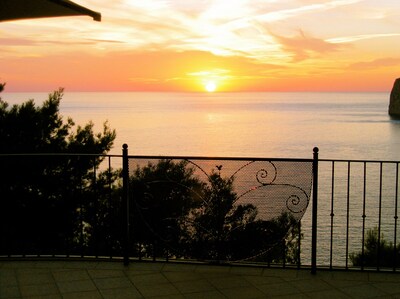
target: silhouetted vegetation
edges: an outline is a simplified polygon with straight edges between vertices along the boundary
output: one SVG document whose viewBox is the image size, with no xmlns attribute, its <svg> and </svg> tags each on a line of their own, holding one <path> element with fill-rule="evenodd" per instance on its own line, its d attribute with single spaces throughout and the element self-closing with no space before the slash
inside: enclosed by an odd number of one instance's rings
<svg viewBox="0 0 400 299">
<path fill-rule="evenodd" d="M 186 220 L 193 208 L 199 205 L 200 199 L 198 192 L 203 184 L 193 176 L 193 170 L 187 167 L 185 161 L 174 163 L 170 160 L 162 160 L 155 164 L 150 163 L 142 168 L 138 167 L 131 178 L 131 183 L 132 197 L 134 201 L 133 219 L 134 239 L 139 244 L 142 255 L 147 256 L 155 255 L 164 257 L 170 249 L 164 246 L 158 246 L 158 243 L 162 242 L 171 246 L 181 248 L 182 246 L 182 241 L 180 237 L 185 229 Z"/>
<path fill-rule="evenodd" d="M 116 135 L 105 122 L 102 133 L 94 133 L 92 122 L 74 129 L 73 119 L 63 119 L 59 112 L 59 107 L 64 91 L 60 89 L 49 95 L 48 99 L 38 108 L 32 99 L 20 105 L 10 106 L 0 99 L 0 254 L 44 254 L 121 255 L 125 229 L 122 197 L 121 170 L 99 170 L 105 154 L 111 149 Z M 251 204 L 236 204 L 238 197 L 234 190 L 234 178 L 223 178 L 218 167 L 201 180 L 196 176 L 194 167 L 184 160 L 177 161 L 164 159 L 134 169 L 129 180 L 132 204 L 131 214 L 132 232 L 131 256 L 152 257 L 168 257 L 216 261 L 249 261 L 298 263 L 297 241 L 300 237 L 296 220 L 290 215 L 285 213 L 270 221 L 264 221 L 258 218 L 257 207 Z"/>
<path fill-rule="evenodd" d="M 297 263 L 298 259 L 297 244 L 299 233 L 297 229 L 297 221 L 288 214 L 283 214 L 279 217 L 271 221 L 257 220 L 257 208 L 250 204 L 236 205 L 237 196 L 233 189 L 233 178 L 222 178 L 219 172 L 213 171 L 208 177 L 208 182 L 203 182 L 194 176 L 194 171 L 186 161 L 174 162 L 170 160 L 161 160 L 156 164 L 149 164 L 141 168 L 137 168 L 131 179 L 131 188 L 136 209 L 134 213 L 134 236 L 137 247 L 145 257 L 170 255 L 179 258 L 184 258 L 215 261 L 233 261 L 242 260 Z"/>
<path fill-rule="evenodd" d="M 388 243 L 385 239 L 383 234 L 379 237 L 378 229 L 374 228 L 367 231 L 367 235 L 365 240 L 364 249 L 364 254 L 361 252 L 350 254 L 350 258 L 354 266 L 358 266 L 375 267 L 379 266 L 382 267 L 394 267 L 399 263 L 400 259 L 400 243 L 395 247 L 393 243 L 391 242 Z"/>
<path fill-rule="evenodd" d="M 84 126 L 79 126 L 73 131 L 74 122 L 69 118 L 64 120 L 58 111 L 64 90 L 60 89 L 50 95 L 41 107 L 37 107 L 33 100 L 17 105 L 9 106 L 7 102 L 0 99 L 0 154 L 8 154 L 1 156 L 0 184 L 1 198 L 1 245 L 3 250 L 21 254 L 25 247 L 36 253 L 48 249 L 65 252 L 69 251 L 73 252 L 76 244 L 86 240 L 93 225 L 89 221 L 95 217 L 89 215 L 94 202 L 100 201 L 105 192 L 100 178 L 106 174 L 95 175 L 95 173 L 103 159 L 101 154 L 105 154 L 111 149 L 116 134 L 105 122 L 102 133 L 94 133 L 91 121 Z M 100 156 L 56 156 L 62 153 L 98 154 Z M 27 156 L 23 153 L 37 153 L 37 156 Z M 112 180 L 116 174 L 107 174 Z M 42 156 L 43 152 L 51 155 Z M 107 183 L 108 189 L 111 183 Z"/>
</svg>

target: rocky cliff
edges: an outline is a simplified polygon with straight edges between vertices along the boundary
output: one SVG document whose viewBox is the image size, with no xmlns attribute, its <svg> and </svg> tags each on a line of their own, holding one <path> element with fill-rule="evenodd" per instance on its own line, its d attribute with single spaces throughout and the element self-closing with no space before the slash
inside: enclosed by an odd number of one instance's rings
<svg viewBox="0 0 400 299">
<path fill-rule="evenodd" d="M 390 96 L 389 113 L 389 115 L 398 118 L 400 118 L 400 78 L 397 78 L 394 83 Z"/>
</svg>

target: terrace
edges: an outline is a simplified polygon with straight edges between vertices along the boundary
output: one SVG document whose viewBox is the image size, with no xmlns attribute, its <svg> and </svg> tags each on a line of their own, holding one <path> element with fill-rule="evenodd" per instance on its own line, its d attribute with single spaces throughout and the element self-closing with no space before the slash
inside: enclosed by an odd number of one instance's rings
<svg viewBox="0 0 400 299">
<path fill-rule="evenodd" d="M 155 298 L 163 296 L 177 298 L 256 298 L 297 295 L 305 297 L 335 296 L 339 298 L 393 296 L 400 294 L 398 268 L 398 161 L 319 160 L 316 150 L 312 159 L 171 157 L 129 156 L 125 147 L 122 155 L 1 155 L 2 175 L 1 193 L 4 199 L 18 194 L 16 206 L 9 201 L 2 202 L 0 257 L 0 298 L 23 298 L 31 296 L 55 298 Z M 371 250 L 369 236 L 372 230 L 377 231 L 375 251 Z M 166 198 L 172 202 L 179 201 L 175 210 L 162 201 Z"/>
<path fill-rule="evenodd" d="M 400 276 L 392 273 L 376 272 L 318 271 L 317 275 L 312 275 L 308 269 L 292 269 L 240 266 L 229 266 L 163 262 L 135 262 L 126 267 L 120 262 L 93 261 L 83 260 L 71 260 L 65 261 L 49 260 L 11 261 L 0 261 L 0 298 L 138 298 L 246 298 L 322 298 L 398 298 L 400 294 Z"/>
</svg>

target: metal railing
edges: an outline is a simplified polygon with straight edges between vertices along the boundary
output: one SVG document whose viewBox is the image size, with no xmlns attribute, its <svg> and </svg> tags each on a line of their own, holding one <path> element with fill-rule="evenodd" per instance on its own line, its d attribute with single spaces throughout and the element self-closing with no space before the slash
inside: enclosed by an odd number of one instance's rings
<svg viewBox="0 0 400 299">
<path fill-rule="evenodd" d="M 345 269 L 354 268 L 363 270 L 370 269 L 379 270 L 384 268 L 396 271 L 399 267 L 400 257 L 399 253 L 398 210 L 399 182 L 399 162 L 387 161 L 339 160 L 320 159 L 319 164 L 319 171 L 318 192 L 319 196 L 318 217 L 325 220 L 318 224 L 318 265 L 332 269 L 340 267 Z"/>
<path fill-rule="evenodd" d="M 124 159 L 127 166 L 130 180 L 127 205 L 128 213 L 127 223 L 132 223 L 134 233 L 129 248 L 137 248 L 128 256 L 138 256 L 139 258 L 201 260 L 217 262 L 249 262 L 300 266 L 301 232 L 300 221 L 310 203 L 313 175 L 313 159 L 282 159 L 186 157 L 128 156 L 125 151 Z"/>
<path fill-rule="evenodd" d="M 317 148 L 312 159 L 284 159 L 130 156 L 126 145 L 122 155 L 36 154 L 0 155 L 0 254 L 1 258 L 40 257 L 85 257 L 121 259 L 127 264 L 133 259 L 168 260 L 243 263 L 253 263 L 269 266 L 308 268 L 315 274 L 317 268 L 397 271 L 399 262 L 398 209 L 399 162 L 387 161 L 337 160 L 319 159 Z"/>
</svg>

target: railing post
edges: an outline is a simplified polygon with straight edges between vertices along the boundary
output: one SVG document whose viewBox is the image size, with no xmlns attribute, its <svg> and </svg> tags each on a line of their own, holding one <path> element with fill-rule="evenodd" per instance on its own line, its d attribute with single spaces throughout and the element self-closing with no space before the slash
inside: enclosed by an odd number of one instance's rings
<svg viewBox="0 0 400 299">
<path fill-rule="evenodd" d="M 312 204 L 312 237 L 311 260 L 311 273 L 316 275 L 317 264 L 316 266 L 317 256 L 317 214 L 318 208 L 317 210 L 318 196 L 318 154 L 319 150 L 318 147 L 314 147 L 313 152 L 313 191 L 312 195 L 313 199 Z"/>
<path fill-rule="evenodd" d="M 123 163 L 122 167 L 123 185 L 123 198 L 122 202 L 125 219 L 124 227 L 125 227 L 124 253 L 124 265 L 127 266 L 129 265 L 129 260 L 130 238 L 130 217 L 129 194 L 129 174 L 128 151 L 128 145 L 123 143 Z"/>
</svg>

